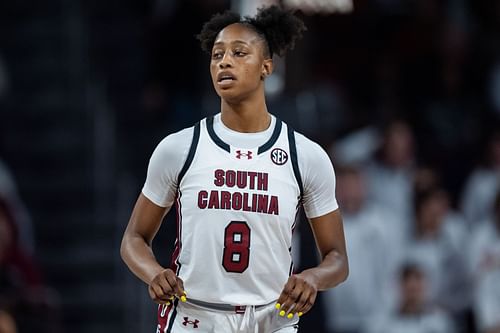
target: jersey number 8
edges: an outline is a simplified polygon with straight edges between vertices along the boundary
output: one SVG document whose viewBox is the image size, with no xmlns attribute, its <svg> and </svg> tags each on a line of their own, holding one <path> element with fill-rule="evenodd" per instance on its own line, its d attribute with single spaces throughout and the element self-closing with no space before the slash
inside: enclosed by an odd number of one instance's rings
<svg viewBox="0 0 500 333">
<path fill-rule="evenodd" d="M 247 223 L 243 221 L 232 221 L 225 227 L 223 259 L 222 264 L 226 272 L 243 273 L 248 268 L 250 251 L 250 237 L 251 231 Z"/>
</svg>

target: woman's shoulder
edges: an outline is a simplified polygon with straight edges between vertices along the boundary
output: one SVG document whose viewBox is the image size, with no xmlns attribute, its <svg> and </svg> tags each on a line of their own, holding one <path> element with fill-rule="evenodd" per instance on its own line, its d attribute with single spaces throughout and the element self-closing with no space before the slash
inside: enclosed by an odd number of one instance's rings
<svg viewBox="0 0 500 333">
<path fill-rule="evenodd" d="M 174 154 L 176 155 L 184 153 L 184 148 L 189 148 L 191 144 L 193 138 L 194 126 L 190 126 L 192 127 L 185 128 L 176 132 L 171 133 L 164 137 L 158 144 L 155 150 L 155 153 L 165 154 L 170 155 Z"/>
<path fill-rule="evenodd" d="M 166 136 L 160 141 L 159 145 L 168 145 L 174 143 L 181 143 L 186 141 L 191 142 L 195 126 L 191 126 L 191 127 L 184 128 L 175 132 L 171 133 Z"/>
<path fill-rule="evenodd" d="M 294 130 L 297 153 L 300 160 L 302 157 L 314 159 L 320 157 L 327 157 L 328 155 L 324 148 L 320 144 L 301 133 Z"/>
</svg>

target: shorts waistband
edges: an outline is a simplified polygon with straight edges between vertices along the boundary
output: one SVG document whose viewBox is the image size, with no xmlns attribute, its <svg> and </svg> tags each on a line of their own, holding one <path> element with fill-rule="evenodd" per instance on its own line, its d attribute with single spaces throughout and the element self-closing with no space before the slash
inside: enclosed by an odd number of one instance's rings
<svg viewBox="0 0 500 333">
<path fill-rule="evenodd" d="M 249 305 L 235 305 L 219 303 L 212 303 L 194 299 L 187 299 L 187 303 L 198 306 L 213 310 L 219 311 L 239 313 L 240 314 L 244 314 L 246 309 Z M 253 306 L 256 310 L 267 306 L 275 302 L 273 301 L 266 304 Z"/>
</svg>

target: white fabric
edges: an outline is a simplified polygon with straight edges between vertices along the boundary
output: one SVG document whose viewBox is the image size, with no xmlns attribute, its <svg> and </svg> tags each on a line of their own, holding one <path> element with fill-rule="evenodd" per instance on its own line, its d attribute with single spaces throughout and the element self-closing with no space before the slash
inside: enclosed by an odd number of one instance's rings
<svg viewBox="0 0 500 333">
<path fill-rule="evenodd" d="M 473 226 L 491 217 L 493 210 L 493 204 L 498 191 L 500 190 L 500 170 L 496 170 L 483 168 L 483 169 L 478 168 L 471 174 L 466 183 L 463 194 L 461 206 L 462 211 L 468 223 Z"/>
<path fill-rule="evenodd" d="M 266 130 L 259 132 L 247 133 L 243 133 L 233 130 L 229 128 L 222 122 L 220 113 L 214 116 L 214 129 L 218 136 L 224 141 L 235 147 L 246 148 L 254 148 L 259 146 L 266 142 L 271 136 L 273 132 L 276 122 L 276 118 L 273 116 L 271 116 L 271 121 L 270 125 Z"/>
<path fill-rule="evenodd" d="M 382 316 L 371 320 L 363 331 L 363 333 L 430 333 L 455 333 L 456 331 L 449 316 L 445 312 L 433 311 L 414 316 L 405 316 L 394 313 L 386 316 Z"/>
<path fill-rule="evenodd" d="M 181 223 L 180 245 L 181 249 L 177 262 L 178 272 L 190 297 L 207 302 L 248 305 L 261 305 L 277 299 L 289 275 L 292 261 L 290 252 L 292 232 L 294 227 L 300 191 L 293 171 L 287 133 L 287 127 L 284 123 L 277 141 L 266 151 L 258 154 L 257 148 L 270 138 L 277 120 L 273 119 L 270 128 L 260 133 L 237 133 L 223 126 L 219 115 L 214 118 L 214 130 L 221 139 L 230 145 L 230 152 L 219 147 L 208 134 L 205 119 L 201 123 L 199 143 L 192 162 L 179 185 L 177 178 L 187 156 L 192 139 L 193 129 L 187 129 L 169 136 L 160 143 L 151 158 L 143 193 L 146 197 L 159 206 L 170 207 L 177 196 L 178 219 Z M 338 209 L 335 197 L 335 178 L 333 168 L 327 155 L 317 144 L 296 133 L 298 161 L 304 187 L 303 203 L 307 216 L 313 219 Z M 240 188 L 229 184 L 230 173 L 238 173 L 249 181 Z M 272 153 L 276 148 L 287 154 L 288 158 L 282 166 L 273 162 Z M 250 173 L 259 173 L 260 177 L 267 178 L 265 188 L 257 188 L 257 179 L 252 186 Z M 257 195 L 270 205 L 268 212 L 257 212 L 255 205 Z M 246 242 L 249 237 L 250 250 L 243 245 L 234 247 L 237 242 Z M 248 253 L 248 267 L 241 268 L 238 263 L 245 262 Z M 235 266 L 240 267 L 241 273 L 231 271 Z M 238 200 L 243 200 L 239 208 L 234 206 Z M 278 209 L 271 209 L 272 202 L 277 203 Z M 238 150 L 245 154 L 238 158 Z M 246 158 L 250 152 L 252 159 Z M 230 195 L 230 199 L 221 199 Z"/>
<path fill-rule="evenodd" d="M 414 238 L 410 240 L 405 257 L 410 260 L 419 263 L 425 271 L 429 282 L 429 296 L 432 302 L 439 304 L 449 309 L 452 308 L 456 310 L 463 309 L 467 304 L 468 298 L 466 286 L 466 258 L 463 254 L 467 252 L 466 232 L 462 225 L 454 223 L 445 219 L 438 233 L 435 237 L 426 239 L 418 238 Z"/>
<path fill-rule="evenodd" d="M 154 151 L 150 159 L 145 183 L 143 187 L 142 192 L 146 197 L 158 206 L 170 208 L 173 204 L 175 199 L 177 188 L 177 179 L 187 157 L 191 143 L 193 134 L 193 127 L 191 127 L 169 135 L 160 142 Z"/>
<path fill-rule="evenodd" d="M 296 140 L 298 160 L 299 167 L 304 187 L 303 205 L 305 214 L 309 219 L 322 216 L 337 209 L 338 205 L 335 196 L 335 188 L 336 186 L 334 169 L 327 153 L 316 143 L 308 139 L 300 133 L 295 133 Z"/>
<path fill-rule="evenodd" d="M 281 333 L 297 333 L 299 318 L 295 316 L 291 319 L 277 315 L 279 311 L 275 309 L 274 303 L 264 307 L 258 308 L 251 306 L 247 306 L 244 314 L 240 314 L 232 312 L 219 311 L 211 310 L 188 303 L 183 303 L 179 302 L 176 309 L 176 314 L 173 320 L 172 332 L 179 333 L 188 332 L 211 333 L 226 333 L 230 332 L 239 333 L 268 333 L 272 332 Z M 198 326 L 194 329 L 193 321 Z"/>
<path fill-rule="evenodd" d="M 295 134 L 299 167 L 304 187 L 303 207 L 307 217 L 312 218 L 319 217 L 337 209 L 338 205 L 335 196 L 335 176 L 333 167 L 327 154 L 319 145 L 296 132 Z M 146 197 L 159 206 L 170 208 L 174 202 L 177 188 L 177 177 L 187 157 L 193 134 L 193 126 L 170 135 L 163 139 L 156 148 L 151 157 L 148 169 L 148 174 L 142 192 Z M 257 133 L 239 133 L 231 130 L 222 124 L 219 113 L 214 118 L 214 129 L 218 136 L 233 146 L 242 148 L 257 147 L 267 141 L 271 135 L 276 120 L 273 115 L 271 125 L 267 130 Z"/>
<path fill-rule="evenodd" d="M 304 192 L 303 205 L 305 213 L 308 218 L 315 218 L 326 214 L 338 208 L 335 198 L 335 173 L 331 162 L 326 152 L 316 143 L 299 133 L 295 133 L 298 161 L 304 187 Z M 243 133 L 237 132 L 226 127 L 221 120 L 220 113 L 214 117 L 214 130 L 223 141 L 229 143 L 233 146 L 243 148 L 248 148 L 257 147 L 264 143 L 271 137 L 276 121 L 275 117 L 271 115 L 271 123 L 268 129 L 264 131 L 256 133 Z"/>
<path fill-rule="evenodd" d="M 410 231 L 410 218 L 413 214 L 413 168 L 402 168 L 396 169 L 388 167 L 381 163 L 375 161 L 368 165 L 365 171 L 368 182 L 368 200 L 388 210 L 392 213 L 398 216 L 401 221 L 398 227 L 397 233 L 401 232 L 408 235 Z"/>
<path fill-rule="evenodd" d="M 478 330 L 483 330 L 500 325 L 500 233 L 495 227 L 492 221 L 489 220 L 482 223 L 473 234 L 470 249 L 470 257 L 469 261 L 471 274 L 474 278 L 474 309 L 477 319 Z"/>
<path fill-rule="evenodd" d="M 326 317 L 326 325 L 331 332 L 344 331 L 357 331 L 361 328 L 364 321 L 372 315 L 383 304 L 385 283 L 388 279 L 388 273 L 392 270 L 389 258 L 390 244 L 384 237 L 384 233 L 391 233 L 383 225 L 386 216 L 373 207 L 367 207 L 355 214 L 349 214 L 343 213 L 344 231 L 346 240 L 347 252 L 349 256 L 349 279 L 335 288 L 323 292 L 323 300 L 328 313 Z"/>
</svg>

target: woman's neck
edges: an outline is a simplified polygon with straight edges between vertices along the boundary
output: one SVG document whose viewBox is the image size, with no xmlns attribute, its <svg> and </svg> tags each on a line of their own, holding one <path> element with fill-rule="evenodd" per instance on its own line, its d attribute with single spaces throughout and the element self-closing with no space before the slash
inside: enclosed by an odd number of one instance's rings
<svg viewBox="0 0 500 333">
<path fill-rule="evenodd" d="M 271 120 L 270 114 L 268 113 L 266 105 L 263 100 L 258 103 L 244 102 L 232 104 L 222 100 L 221 103 L 221 120 L 226 127 L 238 132 L 249 133 L 260 132 L 265 130 L 270 126 Z"/>
</svg>

